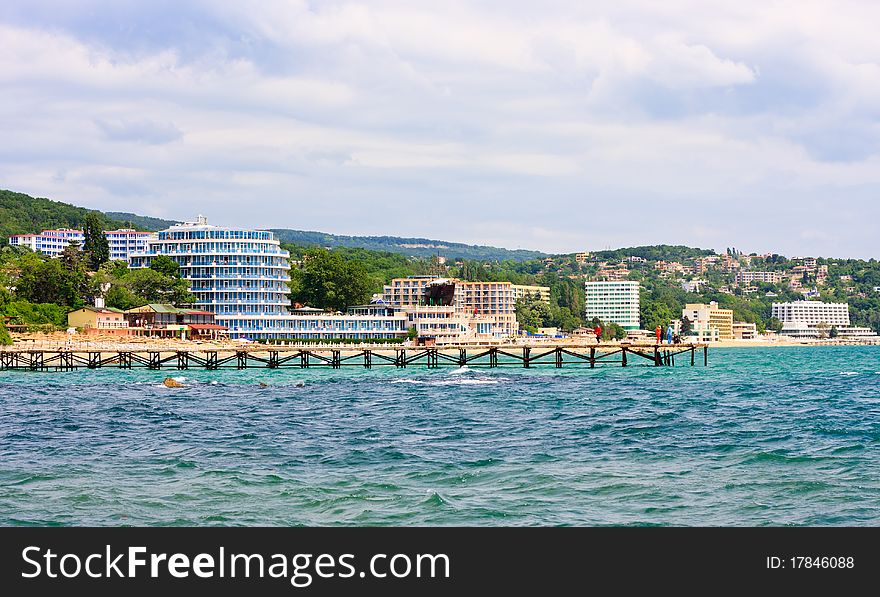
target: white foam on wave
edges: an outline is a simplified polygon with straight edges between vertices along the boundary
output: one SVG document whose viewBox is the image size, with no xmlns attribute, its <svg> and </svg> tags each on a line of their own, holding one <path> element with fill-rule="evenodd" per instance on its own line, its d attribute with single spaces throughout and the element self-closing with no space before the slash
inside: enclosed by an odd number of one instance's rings
<svg viewBox="0 0 880 597">
<path fill-rule="evenodd" d="M 470 368 L 466 365 L 463 366 L 449 372 L 449 375 L 458 375 L 471 372 Z"/>
<path fill-rule="evenodd" d="M 425 380 L 403 379 L 391 380 L 392 384 L 402 383 L 406 384 L 436 386 L 450 386 L 473 385 L 496 385 L 500 383 L 499 381 L 487 379 L 463 379 L 441 380 Z"/>
<path fill-rule="evenodd" d="M 840 375 L 847 376 L 851 376 L 858 375 L 858 372 L 848 371 L 844 372 L 840 372 Z"/>
</svg>

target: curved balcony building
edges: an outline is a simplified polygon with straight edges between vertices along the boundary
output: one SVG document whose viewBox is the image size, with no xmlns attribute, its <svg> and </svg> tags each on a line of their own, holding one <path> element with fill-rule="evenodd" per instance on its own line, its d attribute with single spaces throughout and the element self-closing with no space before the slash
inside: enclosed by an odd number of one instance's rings
<svg viewBox="0 0 880 597">
<path fill-rule="evenodd" d="M 132 268 L 149 267 L 155 257 L 165 254 L 179 264 L 181 277 L 187 281 L 197 300 L 193 306 L 215 313 L 217 323 L 228 327 L 230 337 L 270 338 L 285 334 L 289 328 L 289 253 L 281 249 L 278 241 L 271 232 L 209 225 L 205 217 L 199 215 L 196 221 L 178 224 L 160 232 L 148 241 L 145 250 L 129 254 L 129 263 Z"/>
</svg>

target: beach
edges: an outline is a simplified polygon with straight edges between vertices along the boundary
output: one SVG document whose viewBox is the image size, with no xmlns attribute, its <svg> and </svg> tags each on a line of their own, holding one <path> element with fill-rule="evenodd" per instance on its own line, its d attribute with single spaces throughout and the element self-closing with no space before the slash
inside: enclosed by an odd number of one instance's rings
<svg viewBox="0 0 880 597">
<path fill-rule="evenodd" d="M 97 351 L 132 350 L 189 351 L 220 350 L 264 350 L 267 346 L 254 342 L 243 342 L 229 339 L 219 340 L 195 340 L 133 336 L 69 334 L 62 332 L 48 333 L 13 333 L 13 349 Z M 828 339 L 815 341 L 787 339 L 781 336 L 770 339 L 738 340 L 727 340 L 708 343 L 709 348 L 763 348 L 805 346 L 852 346 L 880 344 L 880 340 L 865 341 L 838 339 Z M 519 346 L 556 346 L 589 347 L 596 344 L 592 337 L 553 338 L 518 337 L 512 340 L 494 343 Z M 336 348 L 351 348 L 372 346 L 390 350 L 396 348 L 413 347 L 414 343 L 371 345 L 368 341 L 361 344 L 327 344 L 326 346 Z M 604 344 L 615 343 L 623 344 L 627 341 L 603 341 Z M 449 345 L 437 348 L 455 349 L 458 345 Z M 297 345 L 316 348 L 315 343 Z M 661 346 L 677 346 L 665 344 Z"/>
</svg>

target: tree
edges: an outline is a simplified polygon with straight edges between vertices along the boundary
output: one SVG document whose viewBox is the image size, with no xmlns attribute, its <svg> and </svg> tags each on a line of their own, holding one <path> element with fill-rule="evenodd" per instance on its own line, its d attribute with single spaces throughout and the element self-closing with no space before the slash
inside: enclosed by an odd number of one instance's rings
<svg viewBox="0 0 880 597">
<path fill-rule="evenodd" d="M 829 337 L 833 339 L 838 337 L 839 333 L 837 326 L 835 325 L 836 326 L 832 326 L 829 333 Z"/>
<path fill-rule="evenodd" d="M 766 329 L 773 331 L 778 333 L 782 329 L 783 325 L 779 319 L 775 317 L 770 317 L 766 322 Z"/>
<path fill-rule="evenodd" d="M 356 261 L 346 260 L 337 252 L 319 248 L 312 248 L 305 252 L 301 269 L 292 272 L 291 292 L 295 301 L 313 306 L 343 311 L 350 306 L 367 302 L 373 290 L 373 280 L 362 264 Z"/>
<path fill-rule="evenodd" d="M 621 340 L 626 338 L 627 334 L 626 330 L 618 324 L 612 322 L 602 325 L 602 339 L 607 340 Z"/>
<path fill-rule="evenodd" d="M 189 304 L 193 303 L 198 299 L 190 291 L 185 280 L 173 278 L 149 268 L 130 270 L 120 282 L 128 290 L 130 294 L 111 289 L 108 293 L 108 297 L 112 298 L 114 306 L 135 300 L 134 297 L 138 297 L 140 304 L 153 303 L 170 303 L 174 305 Z"/>
<path fill-rule="evenodd" d="M 96 271 L 101 265 L 109 260 L 109 243 L 104 232 L 104 224 L 103 219 L 98 213 L 90 212 L 85 216 L 83 224 L 84 241 L 83 248 L 87 255 L 87 259 L 89 266 L 92 271 Z"/>
<path fill-rule="evenodd" d="M 665 328 L 671 320 L 676 318 L 671 308 L 665 302 L 649 301 L 643 301 L 640 310 L 641 328 L 650 330 L 655 329 L 658 325 Z"/>
<path fill-rule="evenodd" d="M 0 345 L 8 346 L 13 344 L 13 340 L 7 329 L 1 320 L 0 323 Z"/>
<path fill-rule="evenodd" d="M 533 333 L 540 327 L 547 327 L 551 320 L 552 316 L 550 306 L 538 298 L 529 296 L 519 299 L 516 303 L 515 310 L 518 322 L 521 327 Z"/>
<path fill-rule="evenodd" d="M 418 335 L 418 331 L 416 327 L 412 326 L 408 329 L 407 334 L 407 338 L 411 340 L 416 338 Z"/>
<path fill-rule="evenodd" d="M 176 278 L 180 278 L 179 268 L 179 264 L 171 258 L 166 255 L 158 255 L 151 260 L 150 269 L 158 272 L 166 276 Z"/>
<path fill-rule="evenodd" d="M 18 274 L 15 280 L 15 297 L 34 303 L 53 303 L 68 307 L 76 307 L 82 304 L 82 295 L 85 285 L 85 275 L 77 265 L 72 270 L 64 266 L 64 255 L 58 259 L 52 259 L 36 254 L 29 254 L 22 257 L 18 264 Z"/>
</svg>

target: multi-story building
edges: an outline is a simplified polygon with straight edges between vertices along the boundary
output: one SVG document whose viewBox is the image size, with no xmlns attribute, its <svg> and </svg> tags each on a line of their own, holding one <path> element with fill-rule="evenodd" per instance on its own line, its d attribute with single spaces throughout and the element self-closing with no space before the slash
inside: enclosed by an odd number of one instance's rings
<svg viewBox="0 0 880 597">
<path fill-rule="evenodd" d="M 81 248 L 84 242 L 84 234 L 82 230 L 74 229 L 56 229 L 52 230 L 44 230 L 39 234 L 10 235 L 9 240 L 10 245 L 26 247 L 34 251 L 53 257 L 61 255 L 66 247 L 72 242 L 78 242 Z M 141 251 L 145 248 L 148 240 L 152 237 L 152 233 L 130 229 L 118 229 L 104 232 L 109 244 L 110 260 L 127 260 L 130 253 Z"/>
<path fill-rule="evenodd" d="M 8 241 L 11 246 L 22 247 L 27 248 L 34 252 L 40 251 L 38 250 L 39 243 L 39 235 L 35 234 L 20 234 L 16 235 L 10 235 Z"/>
<path fill-rule="evenodd" d="M 147 267 L 157 255 L 167 255 L 179 264 L 181 277 L 186 280 L 197 299 L 194 306 L 214 314 L 216 325 L 226 327 L 231 338 L 270 339 L 383 339 L 404 337 L 407 331 L 405 314 L 372 311 L 343 314 L 326 313 L 319 309 L 309 309 L 291 313 L 288 287 L 289 277 L 288 252 L 281 249 L 279 241 L 268 231 L 212 226 L 200 215 L 196 221 L 178 224 L 160 232 L 148 242 L 145 250 L 130 255 L 130 267 L 135 268 Z"/>
<path fill-rule="evenodd" d="M 494 316 L 497 322 L 497 334 L 505 336 L 512 336 L 518 332 L 518 324 L 516 318 L 514 293 L 511 282 L 465 282 L 455 281 L 455 291 L 454 304 L 466 312 L 476 315 L 487 315 Z"/>
<path fill-rule="evenodd" d="M 435 305 L 437 306 L 411 306 L 405 310 L 408 329 L 414 327 L 421 338 L 433 338 L 436 345 L 478 340 L 489 340 L 507 335 L 495 316 L 474 314 L 465 312 L 453 306 Z"/>
<path fill-rule="evenodd" d="M 782 273 L 773 271 L 739 271 L 736 275 L 736 282 L 739 284 L 751 284 L 755 282 L 768 283 L 780 283 L 782 280 Z"/>
<path fill-rule="evenodd" d="M 606 323 L 615 323 L 627 330 L 637 330 L 640 326 L 639 306 L 640 308 L 639 283 L 634 281 L 606 281 L 585 281 L 585 321 L 590 322 L 593 318 L 597 318 Z"/>
<path fill-rule="evenodd" d="M 528 297 L 534 297 L 545 303 L 550 304 L 550 288 L 546 286 L 524 285 L 511 285 L 514 293 L 514 301 L 516 301 Z"/>
<path fill-rule="evenodd" d="M 40 233 L 35 235 L 11 235 L 9 238 L 9 244 L 13 246 L 26 246 L 32 250 L 53 257 L 61 255 L 65 248 L 72 242 L 76 242 L 82 245 L 84 238 L 83 231 L 74 229 L 53 229 L 51 230 L 44 230 Z"/>
<path fill-rule="evenodd" d="M 816 281 L 818 285 L 824 285 L 827 279 L 828 275 L 828 265 L 818 265 L 816 271 Z"/>
<path fill-rule="evenodd" d="M 108 241 L 109 247 L 110 260 L 118 260 L 127 261 L 130 254 L 141 251 L 145 249 L 148 241 L 157 237 L 154 233 L 129 229 L 117 229 L 119 230 L 106 231 L 104 233 Z"/>
<path fill-rule="evenodd" d="M 717 302 L 713 301 L 707 305 L 698 303 L 686 304 L 682 311 L 683 318 L 687 317 L 692 323 L 692 332 L 698 335 L 707 330 L 717 330 L 717 340 L 734 340 L 733 323 L 733 310 L 719 308 Z"/>
<path fill-rule="evenodd" d="M 580 252 L 575 254 L 575 259 L 576 263 L 581 264 L 586 264 L 590 256 L 590 252 Z"/>
<path fill-rule="evenodd" d="M 149 267 L 153 259 L 160 255 L 167 255 L 180 265 L 180 276 L 189 283 L 191 292 L 197 297 L 195 305 L 202 309 L 215 313 L 217 324 L 227 326 L 230 337 L 272 338 L 289 330 L 288 263 L 289 253 L 283 250 L 271 232 L 209 225 L 202 215 L 196 221 L 178 224 L 159 232 L 155 239 L 149 240 L 145 249 L 131 254 L 129 260 L 131 268 Z"/>
<path fill-rule="evenodd" d="M 428 284 L 434 280 L 438 279 L 438 276 L 412 276 L 410 277 L 393 279 L 390 284 L 384 286 L 384 293 L 383 297 L 385 301 L 393 305 L 401 307 L 423 304 L 424 300 L 425 290 Z"/>
<path fill-rule="evenodd" d="M 449 304 L 461 312 L 471 315 L 492 316 L 494 322 L 493 333 L 497 336 L 506 336 L 515 335 L 518 330 L 515 309 L 516 300 L 513 285 L 509 282 L 474 282 L 439 278 L 431 276 L 416 276 L 407 278 L 394 278 L 390 284 L 385 286 L 384 301 L 406 310 L 418 306 L 436 306 L 440 304 L 433 298 L 425 296 L 429 286 L 446 283 L 453 294 L 449 299 Z M 549 302 L 549 287 L 547 290 Z"/>
<path fill-rule="evenodd" d="M 720 257 L 713 255 L 709 256 L 701 257 L 693 259 L 693 272 L 696 274 L 701 274 L 705 273 L 717 263 Z"/>
<path fill-rule="evenodd" d="M 820 301 L 804 301 L 772 304 L 772 316 L 780 320 L 784 324 L 780 333 L 790 337 L 802 339 L 815 339 L 830 336 L 833 328 L 840 337 L 873 337 L 877 335 L 870 328 L 856 327 L 850 325 L 849 307 L 847 303 L 827 303 Z"/>
<path fill-rule="evenodd" d="M 732 273 L 740 268 L 739 260 L 735 257 L 728 254 L 726 254 L 721 257 L 721 268 L 724 273 Z"/>
<path fill-rule="evenodd" d="M 629 276 L 630 272 L 624 263 L 614 267 L 604 267 L 599 269 L 595 277 L 600 280 L 615 281 L 620 281 L 624 280 Z"/>
<path fill-rule="evenodd" d="M 797 322 L 810 325 L 824 324 L 830 326 L 850 326 L 849 306 L 845 303 L 827 303 L 819 301 L 797 301 L 793 302 L 772 304 L 772 316 L 780 320 L 783 324 Z"/>
</svg>

